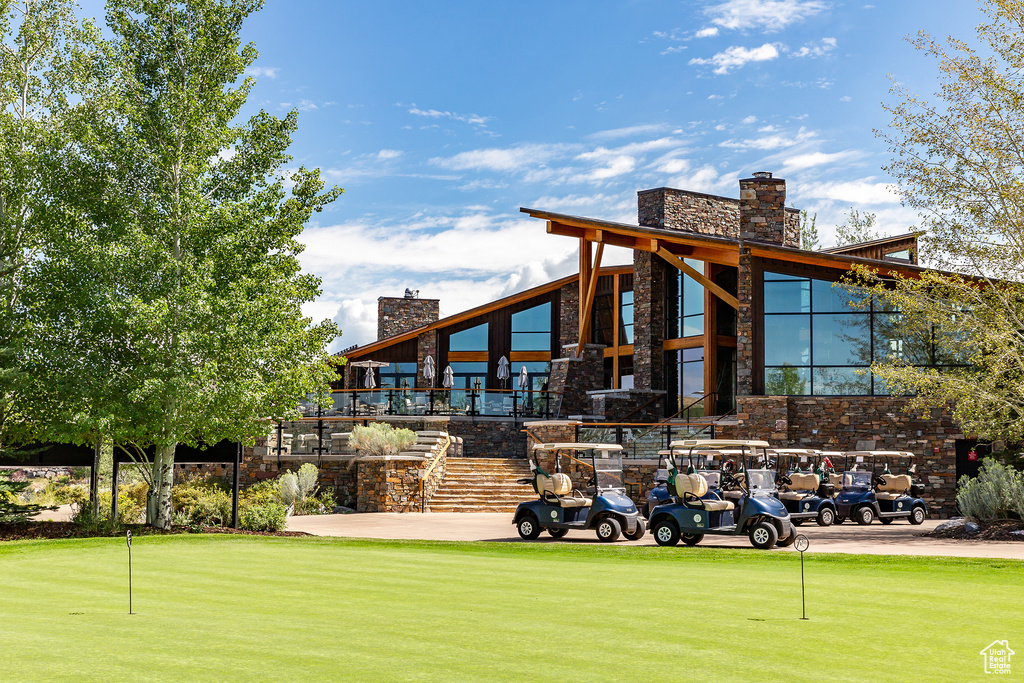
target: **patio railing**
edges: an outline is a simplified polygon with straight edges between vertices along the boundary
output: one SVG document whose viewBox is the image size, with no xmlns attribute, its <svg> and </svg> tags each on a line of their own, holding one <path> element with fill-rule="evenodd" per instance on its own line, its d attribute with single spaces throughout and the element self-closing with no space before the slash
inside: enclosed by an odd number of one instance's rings
<svg viewBox="0 0 1024 683">
<path fill-rule="evenodd" d="M 332 392 L 333 405 L 325 410 L 310 403 L 299 408 L 309 417 L 347 416 L 351 417 L 439 415 L 463 415 L 473 417 L 497 417 L 553 419 L 560 415 L 562 393 L 539 390 L 455 389 L 439 388 L 395 388 L 386 387 L 375 389 L 353 389 Z"/>
</svg>

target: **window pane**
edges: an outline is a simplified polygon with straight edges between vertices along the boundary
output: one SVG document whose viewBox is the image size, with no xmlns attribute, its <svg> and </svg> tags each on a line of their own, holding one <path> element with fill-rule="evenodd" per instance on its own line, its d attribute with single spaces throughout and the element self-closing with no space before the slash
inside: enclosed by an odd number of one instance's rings
<svg viewBox="0 0 1024 683">
<path fill-rule="evenodd" d="M 765 335 L 765 365 L 783 365 L 806 366 L 810 364 L 810 315 L 766 315 L 764 319 Z"/>
<path fill-rule="evenodd" d="M 609 346 L 613 344 L 613 294 L 602 294 L 595 297 L 593 316 L 593 326 L 592 339 L 593 343 Z"/>
<path fill-rule="evenodd" d="M 816 367 L 813 371 L 813 394 L 818 395 L 867 395 L 871 394 L 870 381 L 871 376 L 867 368 L 826 368 Z"/>
<path fill-rule="evenodd" d="M 549 351 L 551 346 L 551 337 L 550 333 L 544 332 L 539 333 L 535 332 L 513 332 L 511 342 L 511 351 Z"/>
<path fill-rule="evenodd" d="M 810 391 L 810 368 L 798 368 L 790 366 L 765 368 L 765 395 L 808 395 Z"/>
<path fill-rule="evenodd" d="M 620 345 L 634 344 L 633 335 L 633 324 L 629 325 L 624 325 L 620 327 L 619 340 Z"/>
<path fill-rule="evenodd" d="M 551 303 L 548 302 L 543 304 L 512 314 L 511 319 L 512 330 L 513 334 L 520 332 L 551 332 Z"/>
<path fill-rule="evenodd" d="M 804 277 L 771 272 L 764 272 L 764 280 L 767 281 L 792 280 L 806 280 Z"/>
<path fill-rule="evenodd" d="M 486 351 L 488 348 L 488 323 L 479 325 L 450 335 L 449 340 L 449 351 Z"/>
<path fill-rule="evenodd" d="M 813 360 L 815 365 L 867 365 L 871 362 L 870 357 L 869 314 L 825 314 L 813 316 Z"/>
<path fill-rule="evenodd" d="M 874 350 L 875 360 L 882 362 L 893 360 L 900 361 L 915 365 L 926 365 L 931 363 L 931 332 L 929 327 L 909 329 L 900 314 L 876 313 L 874 317 Z"/>
<path fill-rule="evenodd" d="M 695 315 L 693 316 L 688 316 L 683 319 L 683 324 L 682 337 L 699 336 L 704 333 L 704 315 Z"/>
<path fill-rule="evenodd" d="M 765 313 L 793 313 L 810 312 L 810 280 L 798 280 L 794 281 L 774 282 L 764 282 L 764 303 Z"/>
<path fill-rule="evenodd" d="M 868 295 L 865 291 L 861 290 L 850 291 L 842 284 L 821 280 L 812 280 L 813 298 L 813 306 L 814 312 L 848 312 L 867 311 L 868 309 L 858 309 L 854 307 L 854 303 L 865 300 Z"/>
<path fill-rule="evenodd" d="M 621 345 L 633 343 L 633 333 L 634 311 L 633 303 L 634 299 L 634 295 L 632 291 L 627 291 L 620 294 L 620 320 L 619 343 Z"/>
</svg>

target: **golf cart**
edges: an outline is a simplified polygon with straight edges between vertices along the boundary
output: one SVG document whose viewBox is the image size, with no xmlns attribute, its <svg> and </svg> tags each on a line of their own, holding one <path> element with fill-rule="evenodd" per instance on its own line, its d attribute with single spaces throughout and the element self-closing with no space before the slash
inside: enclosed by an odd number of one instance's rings
<svg viewBox="0 0 1024 683">
<path fill-rule="evenodd" d="M 736 450 L 743 467 L 743 472 L 730 473 L 724 469 L 714 473 L 720 475 L 724 493 L 731 489 L 740 492 L 736 502 L 709 493 L 708 479 L 696 472 L 691 474 L 679 472 L 671 459 L 669 490 L 675 492 L 674 502 L 653 508 L 648 526 L 660 546 L 674 546 L 681 540 L 689 546 L 697 545 L 705 535 L 747 535 L 755 549 L 769 549 L 775 545 L 790 546 L 796 539 L 795 528 L 784 505 L 778 500 L 774 472 L 766 468 L 768 443 L 763 441 L 701 439 L 672 442 L 672 452 L 683 451 L 690 460 L 695 452 L 727 449 Z"/>
<path fill-rule="evenodd" d="M 916 467 L 912 461 L 914 455 L 908 452 L 890 451 L 854 451 L 846 454 L 846 463 L 854 459 L 853 467 L 845 468 L 841 482 L 842 489 L 836 498 L 837 514 L 843 518 L 848 517 L 863 525 L 869 525 L 876 517 L 884 524 L 891 524 L 895 519 L 906 518 L 912 524 L 918 525 L 923 523 L 927 514 L 926 503 L 920 498 L 924 488 L 922 484 L 914 484 L 911 477 Z M 905 474 L 895 474 L 890 471 L 890 458 L 901 464 L 905 459 Z M 883 465 L 882 471 L 876 474 L 879 459 Z"/>
<path fill-rule="evenodd" d="M 669 490 L 669 467 L 682 468 L 682 462 L 674 463 L 674 458 L 680 454 L 669 449 L 659 451 L 659 466 L 655 475 L 655 487 L 648 492 L 642 511 L 645 519 L 649 519 L 650 513 L 654 508 L 667 503 L 674 502 L 675 496 L 674 491 Z M 715 460 L 720 461 L 722 456 L 718 451 L 699 451 L 689 456 L 686 470 L 686 474 L 699 473 L 707 480 L 709 491 L 705 498 L 721 499 L 721 481 L 720 462 L 716 465 Z M 666 467 L 659 467 L 664 463 Z"/>
<path fill-rule="evenodd" d="M 534 477 L 524 483 L 532 482 L 540 498 L 535 501 L 520 503 L 513 518 L 519 534 L 525 540 L 535 540 L 544 529 L 554 538 L 561 538 L 571 530 L 595 529 L 599 541 L 614 542 L 622 534 L 629 540 L 640 540 L 646 533 L 645 523 L 632 500 L 626 496 L 621 457 L 622 446 L 614 444 L 582 443 L 549 443 L 535 445 L 534 452 L 554 452 L 555 472 L 548 474 L 533 460 L 529 460 Z M 582 490 L 576 489 L 570 476 L 562 471 L 563 458 L 594 471 Z"/>
<path fill-rule="evenodd" d="M 813 520 L 820 526 L 829 526 L 834 523 L 836 516 L 836 508 L 833 498 L 835 486 L 828 482 L 827 476 L 831 461 L 823 461 L 818 452 L 810 449 L 774 449 L 776 464 L 776 482 L 780 487 L 778 496 L 789 512 L 794 525 L 798 526 L 806 521 Z M 801 464 L 805 465 L 805 469 L 801 471 Z"/>
</svg>

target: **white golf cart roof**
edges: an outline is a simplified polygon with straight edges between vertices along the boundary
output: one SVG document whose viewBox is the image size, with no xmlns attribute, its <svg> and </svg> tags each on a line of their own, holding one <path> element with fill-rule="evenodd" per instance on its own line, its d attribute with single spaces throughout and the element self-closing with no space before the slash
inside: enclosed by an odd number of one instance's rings
<svg viewBox="0 0 1024 683">
<path fill-rule="evenodd" d="M 674 441 L 670 443 L 670 449 L 685 448 L 721 449 L 733 447 L 770 448 L 769 442 L 759 440 L 738 440 L 716 439 L 697 439 L 695 440 L 686 440 Z"/>
<path fill-rule="evenodd" d="M 914 453 L 901 451 L 849 451 L 844 454 L 848 456 L 870 456 L 893 457 L 902 457 L 911 458 L 916 457 Z"/>
<path fill-rule="evenodd" d="M 557 450 L 573 450 L 578 451 L 593 450 L 614 452 L 623 450 L 622 446 L 617 444 L 587 443 L 557 442 L 559 443 L 553 443 L 535 444 L 534 450 L 552 451 Z"/>
<path fill-rule="evenodd" d="M 815 449 L 787 448 L 774 448 L 770 449 L 772 453 L 784 455 L 818 455 L 819 451 Z"/>
</svg>

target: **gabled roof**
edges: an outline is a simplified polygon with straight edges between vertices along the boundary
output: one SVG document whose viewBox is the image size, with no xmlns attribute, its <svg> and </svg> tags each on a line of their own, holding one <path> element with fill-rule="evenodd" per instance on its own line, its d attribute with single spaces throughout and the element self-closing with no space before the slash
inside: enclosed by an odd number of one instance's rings
<svg viewBox="0 0 1024 683">
<path fill-rule="evenodd" d="M 819 250 L 824 253 L 833 253 L 838 254 L 870 248 L 883 246 L 890 243 L 897 244 L 897 243 L 914 241 L 926 231 L 914 231 L 907 233 L 885 237 L 869 241 L 832 247 Z"/>
</svg>

